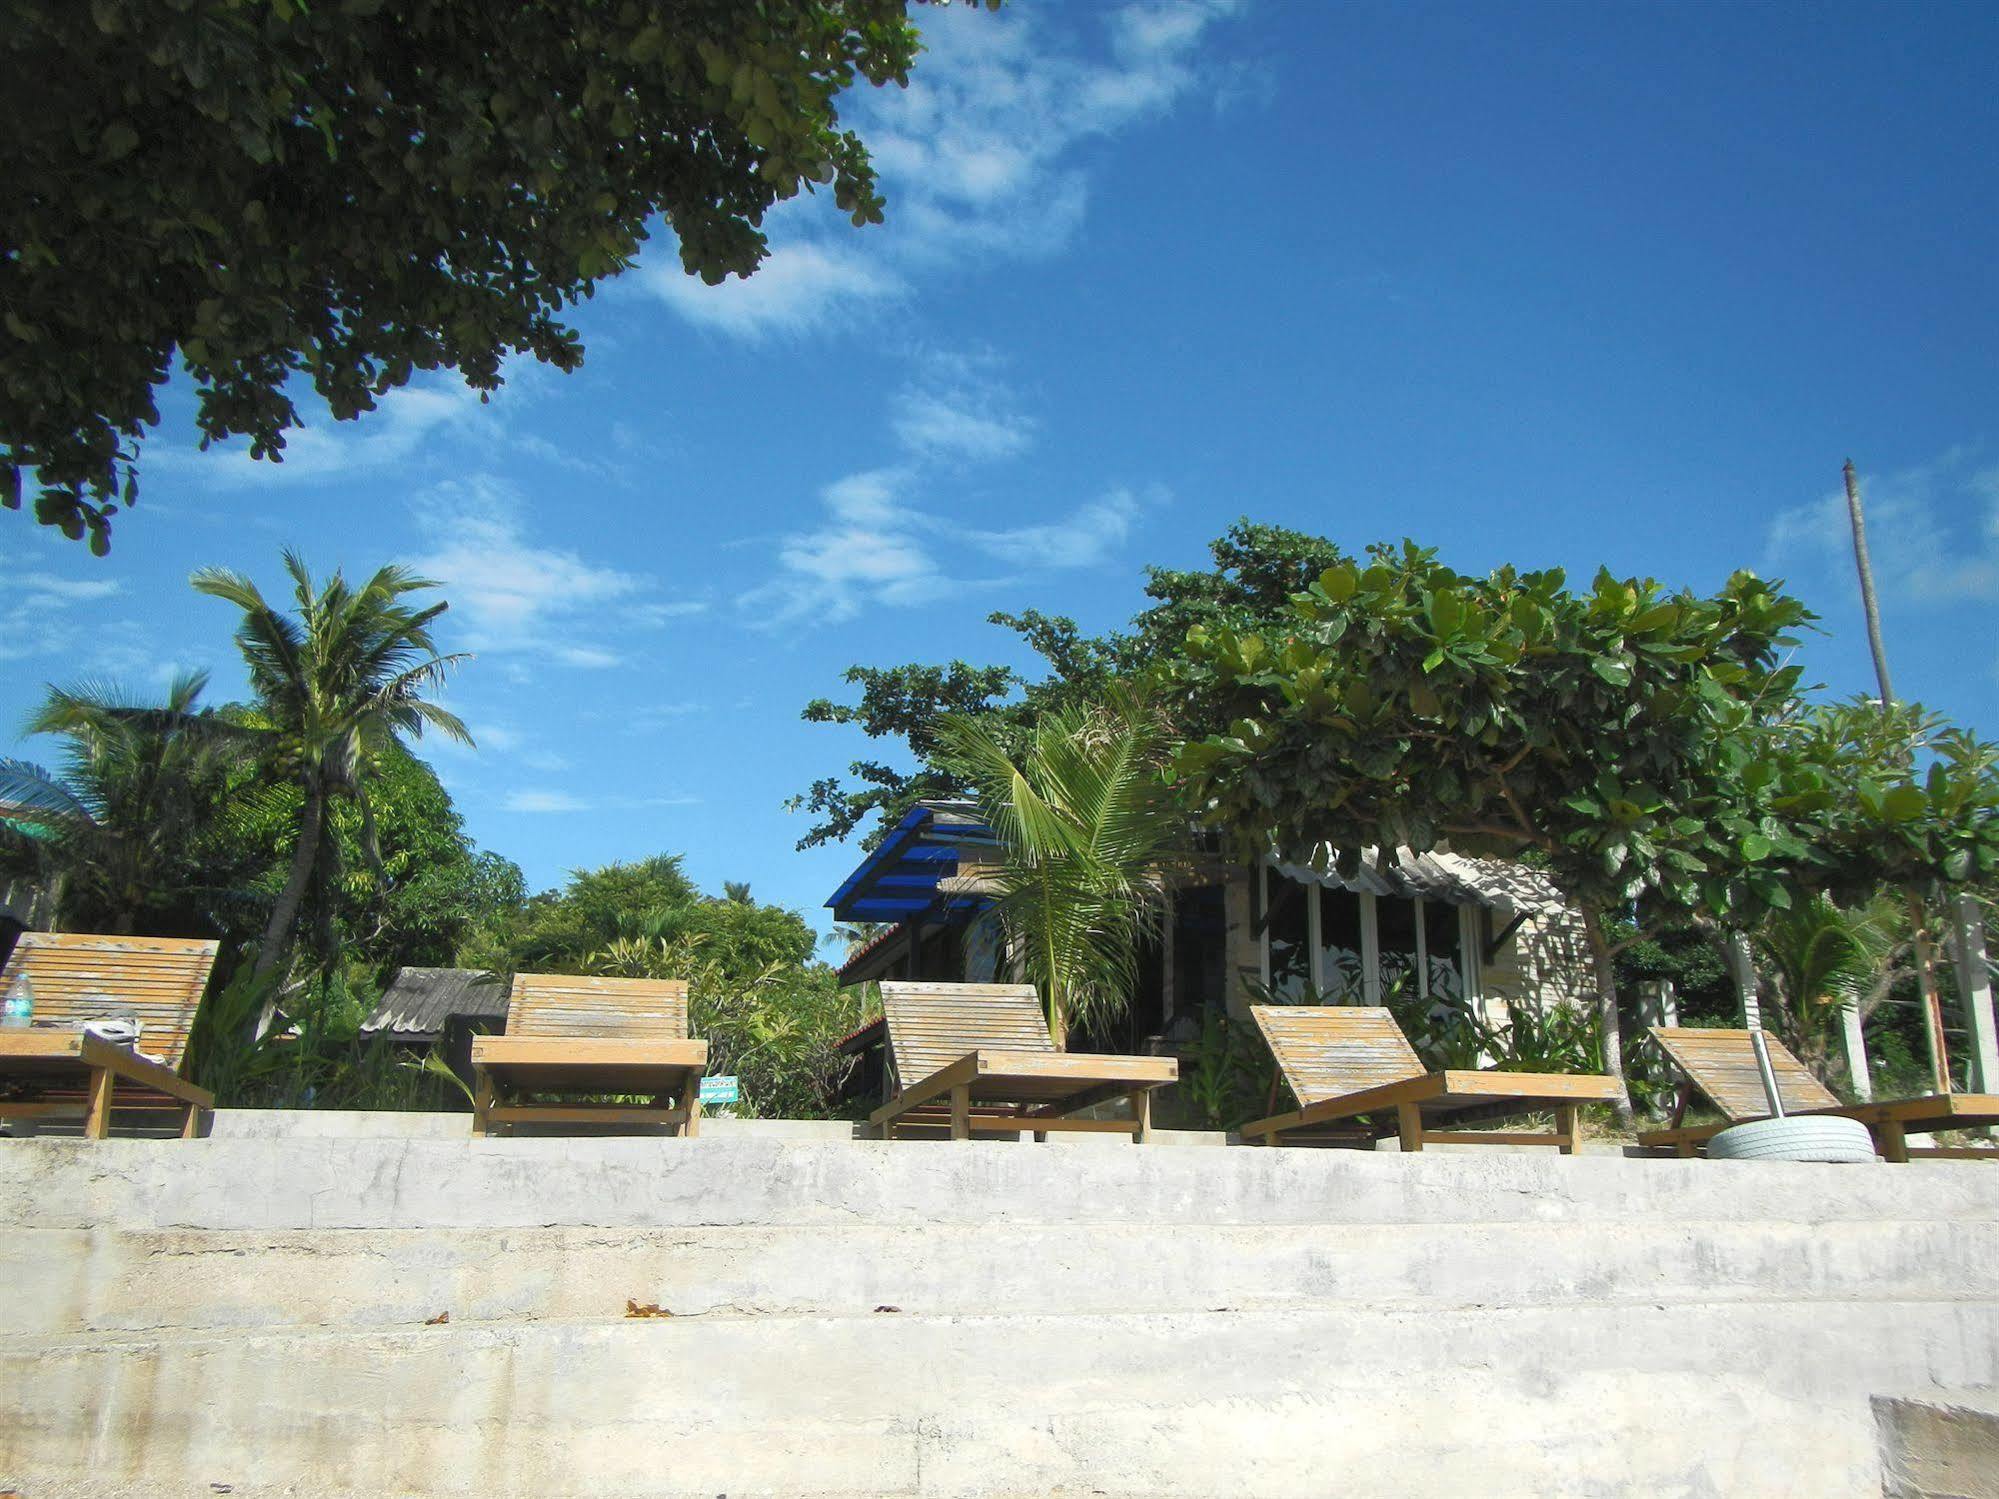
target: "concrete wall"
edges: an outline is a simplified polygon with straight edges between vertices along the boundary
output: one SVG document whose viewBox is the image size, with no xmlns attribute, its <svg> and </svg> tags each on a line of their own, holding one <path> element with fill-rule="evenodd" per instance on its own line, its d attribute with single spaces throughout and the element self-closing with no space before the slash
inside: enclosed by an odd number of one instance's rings
<svg viewBox="0 0 1999 1499">
<path fill-rule="evenodd" d="M 1957 1163 L 1852 1168 L 1529 1156 L 1399 1156 L 1301 1150 L 1044 1149 L 1004 1144 L 793 1142 L 778 1140 L 237 1138 L 189 1142 L 0 1142 L 0 1484 L 33 1495 L 333 1494 L 744 1495 L 1880 1495 L 1884 1487 L 1882 1399 L 1966 1410 L 1999 1383 L 1999 1170 Z M 629 1301 L 670 1315 L 627 1318 Z"/>
</svg>

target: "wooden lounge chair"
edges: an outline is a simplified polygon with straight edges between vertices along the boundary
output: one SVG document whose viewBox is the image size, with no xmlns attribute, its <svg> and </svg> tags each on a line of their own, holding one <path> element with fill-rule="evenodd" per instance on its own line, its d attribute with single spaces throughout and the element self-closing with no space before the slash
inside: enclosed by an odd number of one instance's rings
<svg viewBox="0 0 1999 1499">
<path fill-rule="evenodd" d="M 688 1039 L 687 982 L 521 973 L 513 981 L 505 1035 L 474 1037 L 471 1055 L 476 1077 L 473 1133 L 476 1138 L 517 1122 L 671 1124 L 681 1136 L 696 1136 L 700 1117 L 699 1085 L 707 1061 L 707 1042 Z M 529 1100 L 526 1095 L 644 1095 L 645 1104 L 566 1103 Z"/>
<path fill-rule="evenodd" d="M 1039 1142 L 1055 1131 L 1130 1134 L 1137 1144 L 1150 1140 L 1150 1091 L 1177 1081 L 1178 1061 L 1162 1057 L 1074 1054 L 1058 1051 L 1051 1042 L 1035 988 L 1027 985 L 885 981 L 880 984 L 888 1037 L 890 1100 L 870 1116 L 885 1140 L 906 1128 L 946 1129 L 955 1141 L 978 1133 L 1033 1134 Z M 1080 1119 L 1064 1117 L 1090 1105 L 1122 1096 L 1129 1101 L 1130 1119 Z"/>
<path fill-rule="evenodd" d="M 1395 1132 L 1404 1151 L 1419 1151 L 1427 1144 L 1551 1145 L 1570 1155 L 1580 1147 L 1578 1104 L 1616 1100 L 1619 1084 L 1607 1076 L 1485 1071 L 1426 1071 L 1387 1008 L 1355 1006 L 1251 1006 L 1251 1012 L 1300 1108 L 1242 1126 L 1244 1139 L 1273 1145 L 1292 1135 L 1301 1143 L 1369 1144 Z M 1433 1127 L 1438 1123 L 1552 1108 L 1555 1118 L 1553 1133 L 1445 1132 Z"/>
<path fill-rule="evenodd" d="M 84 1137 L 95 1140 L 108 1136 L 113 1110 L 181 1111 L 183 1138 L 197 1137 L 214 1096 L 181 1076 L 191 1027 L 209 981 L 218 950 L 216 941 L 30 932 L 21 935 L 0 979 L 2 995 L 25 973 L 34 996 L 33 1027 L 0 1031 L 0 1118 L 82 1117 Z M 118 1045 L 81 1032 L 80 1025 L 89 1019 L 136 1019 L 141 1029 L 135 1046 Z"/>
<path fill-rule="evenodd" d="M 1748 1030 L 1653 1027 L 1650 1032 L 1682 1076 L 1668 1128 L 1639 1133 L 1639 1144 L 1692 1157 L 1712 1135 L 1735 1124 L 1769 1117 L 1770 1110 Z M 1905 1162 L 1914 1157 L 1999 1159 L 1999 1149 L 1988 1147 L 1909 1147 L 1906 1136 L 1944 1129 L 1965 1129 L 1999 1124 L 1999 1094 L 1944 1094 L 1845 1106 L 1770 1032 L 1764 1031 L 1768 1053 L 1786 1114 L 1835 1114 L 1858 1119 L 1868 1126 L 1880 1154 L 1891 1162 Z M 1722 1122 L 1691 1126 L 1683 1125 L 1685 1110 L 1697 1092 L 1724 1114 Z"/>
</svg>

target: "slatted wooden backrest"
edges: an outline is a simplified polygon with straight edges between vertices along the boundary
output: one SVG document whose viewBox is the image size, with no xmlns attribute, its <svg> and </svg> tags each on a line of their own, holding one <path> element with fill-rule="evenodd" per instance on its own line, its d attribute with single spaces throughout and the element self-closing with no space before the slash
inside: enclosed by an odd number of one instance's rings
<svg viewBox="0 0 1999 1499">
<path fill-rule="evenodd" d="M 1038 996 L 1033 985 L 979 984 L 914 981 L 882 981 L 880 987 L 897 1087 L 908 1087 L 979 1048 L 1042 1052 L 1054 1052 Z"/>
<path fill-rule="evenodd" d="M 1295 1097 L 1302 1106 L 1425 1075 L 1426 1071 L 1386 1007 L 1336 1006 L 1251 1006 L 1251 1012 Z"/>
<path fill-rule="evenodd" d="M 516 1036 L 634 1039 L 685 1039 L 688 1035 L 687 982 L 679 979 L 660 980 L 541 974 L 516 974 L 511 993 L 505 1033 Z"/>
<path fill-rule="evenodd" d="M 1762 1119 L 1771 1113 L 1748 1030 L 1651 1027 L 1651 1033 L 1679 1069 L 1730 1121 Z M 1771 1032 L 1764 1032 L 1772 1068 L 1787 1111 L 1835 1107 L 1841 1102 Z"/>
<path fill-rule="evenodd" d="M 34 1020 L 70 1027 L 95 1018 L 134 1018 L 142 1029 L 135 1049 L 178 1070 L 183 1064 L 189 1034 L 216 960 L 218 943 L 212 940 L 107 936 L 86 934 L 23 932 L 0 980 L 0 996 L 25 972 L 33 993 Z"/>
</svg>

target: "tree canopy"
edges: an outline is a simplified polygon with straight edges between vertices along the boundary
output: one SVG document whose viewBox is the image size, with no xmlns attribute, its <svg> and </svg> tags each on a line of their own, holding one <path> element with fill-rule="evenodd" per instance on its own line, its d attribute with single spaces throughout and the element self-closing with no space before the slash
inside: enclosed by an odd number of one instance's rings
<svg viewBox="0 0 1999 1499">
<path fill-rule="evenodd" d="M 752 273 L 767 253 L 762 218 L 775 203 L 824 184 L 856 225 L 881 221 L 884 205 L 864 143 L 840 125 L 836 98 L 857 80 L 904 83 L 918 45 L 905 0 L 536 1 L 470 6 L 427 0 L 24 0 L 0 32 L 8 210 L 0 224 L 0 503 L 18 509 L 25 481 L 38 475 L 37 519 L 103 550 L 114 513 L 135 500 L 140 436 L 160 420 L 154 394 L 178 360 L 196 385 L 202 442 L 247 435 L 254 456 L 277 458 L 298 419 L 291 377 L 307 380 L 339 419 L 353 418 L 421 370 L 456 369 L 477 390 L 496 389 L 505 357 L 521 352 L 570 371 L 584 352 L 561 312 L 632 262 L 656 215 L 674 231 L 685 268 L 711 282 Z"/>
</svg>

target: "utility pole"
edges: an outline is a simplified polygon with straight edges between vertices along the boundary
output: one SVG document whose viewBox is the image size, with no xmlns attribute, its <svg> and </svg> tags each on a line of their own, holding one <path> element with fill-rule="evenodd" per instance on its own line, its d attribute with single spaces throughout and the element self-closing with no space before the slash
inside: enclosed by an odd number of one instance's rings
<svg viewBox="0 0 1999 1499">
<path fill-rule="evenodd" d="M 1880 707 L 1885 717 L 1896 703 L 1891 684 L 1855 466 L 1850 458 L 1843 465 L 1843 476 L 1865 623 L 1878 682 Z M 1911 895 L 1908 906 L 1913 925 L 1917 971 L 1924 1009 L 1925 1032 L 1934 1085 L 1939 1092 L 1951 1092 L 1951 1079 L 1931 933 L 1928 928 L 1928 914 L 1921 899 Z"/>
</svg>

